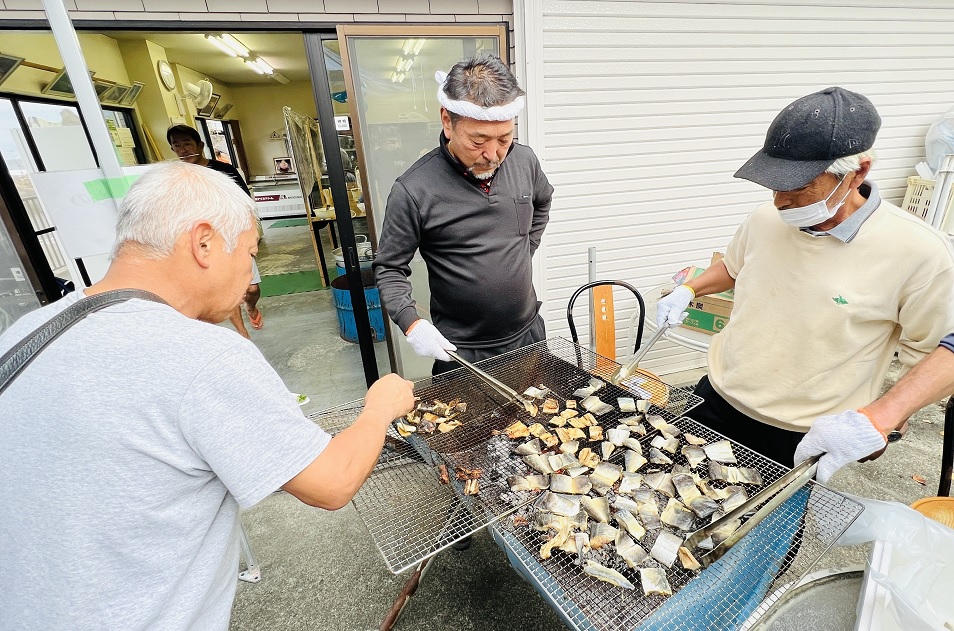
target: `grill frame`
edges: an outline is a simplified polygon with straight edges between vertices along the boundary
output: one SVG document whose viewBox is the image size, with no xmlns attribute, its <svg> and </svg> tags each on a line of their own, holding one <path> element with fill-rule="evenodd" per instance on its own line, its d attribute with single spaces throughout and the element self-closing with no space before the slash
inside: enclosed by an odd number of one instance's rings
<svg viewBox="0 0 954 631">
<path fill-rule="evenodd" d="M 631 629 L 648 621 L 661 606 L 703 606 L 714 613 L 701 628 L 719 628 L 720 623 L 743 614 L 731 599 L 696 604 L 695 590 L 682 591 L 697 575 L 680 569 L 666 571 L 674 591 L 673 597 L 643 597 L 637 572 L 623 571 L 637 588 L 630 593 L 585 575 L 566 553 L 557 552 L 544 563 L 535 558 L 543 537 L 525 526 L 514 526 L 511 514 L 527 514 L 537 496 L 528 492 L 510 493 L 505 476 L 526 473 L 526 466 L 511 451 L 519 443 L 494 434 L 518 419 L 528 424 L 548 417 L 531 418 L 520 406 L 504 402 L 501 396 L 467 370 L 460 369 L 416 382 L 415 391 L 422 400 L 462 398 L 469 405 L 462 426 L 446 434 L 400 438 L 392 424 L 383 453 L 372 474 L 353 500 L 389 570 L 398 575 L 481 529 L 491 526 L 494 537 L 505 549 L 514 565 L 577 631 Z M 519 392 L 540 382 L 565 399 L 594 375 L 607 382 L 619 365 L 565 339 L 554 338 L 477 363 L 485 371 Z M 776 578 L 756 611 L 766 611 L 790 585 L 807 573 L 862 510 L 858 504 L 813 482 L 806 493 L 816 512 L 826 515 L 823 529 L 809 523 L 794 553 L 785 555 L 785 568 Z M 650 395 L 667 398 L 665 407 L 653 405 L 650 411 L 683 430 L 714 441 L 725 437 L 682 415 L 702 401 L 687 388 L 674 388 L 643 374 L 618 386 L 607 383 L 596 394 L 613 405 L 617 396 Z M 788 469 L 733 442 L 739 466 L 755 466 L 763 477 L 763 486 L 746 486 L 750 496 L 781 477 Z M 331 434 L 348 426 L 362 410 L 360 400 L 312 415 Z M 455 479 L 454 467 L 483 468 L 478 496 L 463 495 L 463 483 Z M 726 563 L 705 570 L 708 581 L 732 575 L 723 569 L 736 558 L 730 550 Z M 604 430 L 616 426 L 619 418 L 630 414 L 616 411 L 597 418 Z M 445 463 L 450 473 L 450 484 L 439 483 L 437 465 Z M 657 432 L 648 427 L 648 435 L 640 439 L 645 453 Z M 648 552 L 655 535 L 652 531 L 640 542 Z M 657 623 L 652 629 L 678 629 L 683 627 Z M 622 449 L 609 458 L 621 465 Z M 760 525 L 743 542 L 759 534 Z M 672 460 L 686 462 L 679 453 Z"/>
</svg>

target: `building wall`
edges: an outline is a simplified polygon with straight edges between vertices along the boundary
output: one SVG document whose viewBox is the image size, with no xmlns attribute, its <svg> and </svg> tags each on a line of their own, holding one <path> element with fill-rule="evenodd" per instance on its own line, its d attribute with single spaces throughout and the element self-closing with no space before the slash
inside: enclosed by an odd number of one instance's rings
<svg viewBox="0 0 954 631">
<path fill-rule="evenodd" d="M 947 0 L 920 0 L 915 10 L 893 0 L 744 0 L 606 2 L 529 0 L 520 3 L 521 23 L 526 23 L 528 85 L 540 85 L 530 96 L 530 113 L 540 129 L 530 137 L 556 190 L 542 255 L 545 312 L 549 334 L 566 335 L 565 305 L 572 291 L 587 280 L 587 246 L 597 246 L 597 276 L 628 281 L 643 291 L 661 285 L 686 264 L 706 266 L 713 251 L 723 250 L 744 217 L 759 203 L 772 199 L 768 191 L 732 175 L 762 145 L 768 124 L 788 102 L 834 84 L 863 93 L 873 101 L 884 121 L 875 147 L 881 157 L 871 174 L 886 199 L 900 204 L 915 164 L 924 158 L 924 135 L 929 125 L 954 103 L 954 39 L 950 34 L 954 5 Z M 703 364 L 702 354 L 661 342 L 648 356 L 644 366 L 665 374 Z M 623 348 L 629 311 L 617 317 L 619 355 L 633 351 Z"/>
<path fill-rule="evenodd" d="M 129 77 L 116 40 L 100 34 L 86 33 L 79 33 L 78 37 L 90 70 L 95 72 L 95 77 L 129 85 Z M 52 33 L 0 32 L 0 50 L 5 53 L 25 58 L 30 62 L 55 68 L 63 68 L 63 62 Z M 2 90 L 27 95 L 40 96 L 42 89 L 56 76 L 49 71 L 21 66 L 2 84 Z"/>
<path fill-rule="evenodd" d="M 274 171 L 273 158 L 290 155 L 282 136 L 285 130 L 283 107 L 288 106 L 298 113 L 313 118 L 318 118 L 311 84 L 307 82 L 292 82 L 285 85 L 277 85 L 232 86 L 232 96 L 241 108 L 241 116 L 234 116 L 229 112 L 229 118 L 238 118 L 249 163 L 250 175 L 272 175 Z M 274 132 L 279 132 L 277 140 L 271 137 Z"/>
<path fill-rule="evenodd" d="M 360 22 L 395 23 L 405 22 L 424 23 L 485 22 L 511 21 L 513 0 L 64 0 L 73 20 L 159 20 L 182 21 L 259 21 L 351 23 Z M 45 19 L 41 0 L 3 0 L 0 19 Z"/>
</svg>

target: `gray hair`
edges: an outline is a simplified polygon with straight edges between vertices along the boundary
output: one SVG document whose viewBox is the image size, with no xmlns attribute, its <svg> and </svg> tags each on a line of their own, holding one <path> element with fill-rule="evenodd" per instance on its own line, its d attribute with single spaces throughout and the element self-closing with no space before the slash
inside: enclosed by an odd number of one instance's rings
<svg viewBox="0 0 954 631">
<path fill-rule="evenodd" d="M 453 66 L 447 76 L 444 91 L 450 99 L 469 101 L 481 107 L 490 107 L 507 104 L 526 94 L 519 86 L 509 67 L 494 55 L 480 55 L 460 62 Z M 453 123 L 459 120 L 461 116 L 452 112 L 448 112 Z"/>
<path fill-rule="evenodd" d="M 198 221 L 207 221 L 223 237 L 226 253 L 233 251 L 240 234 L 252 226 L 256 208 L 252 199 L 226 175 L 205 167 L 178 161 L 168 161 L 153 166 L 134 182 L 128 191 L 119 209 L 116 240 L 112 255 L 116 256 L 126 243 L 138 244 L 150 258 L 163 258 L 171 254 L 179 237 L 190 230 Z"/>
<path fill-rule="evenodd" d="M 861 160 L 867 158 L 871 160 L 872 164 L 878 159 L 874 149 L 871 149 L 857 154 L 839 158 L 826 169 L 826 172 L 832 174 L 840 179 L 844 178 L 847 174 L 857 171 L 861 166 Z"/>
</svg>

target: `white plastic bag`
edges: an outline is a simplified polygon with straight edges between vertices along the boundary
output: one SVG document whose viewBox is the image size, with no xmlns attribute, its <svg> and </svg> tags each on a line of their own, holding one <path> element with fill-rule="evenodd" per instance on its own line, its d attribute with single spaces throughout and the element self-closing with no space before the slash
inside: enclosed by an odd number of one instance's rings
<svg viewBox="0 0 954 631">
<path fill-rule="evenodd" d="M 862 504 L 865 510 L 837 541 L 838 545 L 853 545 L 877 540 L 886 543 L 890 554 L 886 556 L 887 561 L 868 567 L 867 580 L 873 581 L 887 593 L 882 621 L 890 624 L 889 615 L 897 626 L 885 623 L 882 628 L 895 628 L 907 631 L 947 631 L 954 626 L 954 531 L 902 504 L 857 497 L 849 495 L 851 499 Z M 859 621 L 863 619 L 862 608 L 873 604 L 866 601 L 864 589 L 859 604 Z"/>
<path fill-rule="evenodd" d="M 954 154 L 954 106 L 939 119 L 931 125 L 925 136 L 925 146 L 927 161 L 931 169 L 936 173 L 940 166 L 944 156 L 948 154 Z"/>
</svg>

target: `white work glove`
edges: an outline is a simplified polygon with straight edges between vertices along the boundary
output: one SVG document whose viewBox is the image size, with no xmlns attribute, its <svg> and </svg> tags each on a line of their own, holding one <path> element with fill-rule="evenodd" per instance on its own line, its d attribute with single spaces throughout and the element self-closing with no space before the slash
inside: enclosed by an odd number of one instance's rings
<svg viewBox="0 0 954 631">
<path fill-rule="evenodd" d="M 860 411 L 849 410 L 836 415 L 819 417 L 797 447 L 794 456 L 794 461 L 796 465 L 815 455 L 824 454 L 819 461 L 815 480 L 825 484 L 835 472 L 846 464 L 863 459 L 883 449 L 887 443 L 885 436 L 876 428 L 871 419 Z"/>
<path fill-rule="evenodd" d="M 658 328 L 667 327 L 673 327 L 681 324 L 688 314 L 685 310 L 695 295 L 692 289 L 685 285 L 680 285 L 674 289 L 671 293 L 660 300 L 657 305 L 656 323 Z"/>
<path fill-rule="evenodd" d="M 444 350 L 457 351 L 456 346 L 449 342 L 430 321 L 422 319 L 412 325 L 410 332 L 405 336 L 417 355 L 424 357 L 429 357 L 443 361 L 451 361 L 450 357 Z"/>
</svg>

